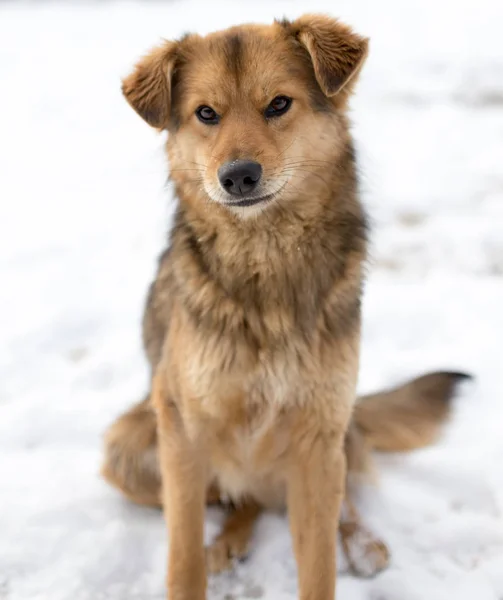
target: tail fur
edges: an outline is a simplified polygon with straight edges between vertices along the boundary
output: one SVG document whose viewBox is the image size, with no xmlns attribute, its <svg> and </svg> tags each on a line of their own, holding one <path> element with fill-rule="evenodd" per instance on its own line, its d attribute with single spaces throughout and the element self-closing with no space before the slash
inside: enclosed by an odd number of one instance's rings
<svg viewBox="0 0 503 600">
<path fill-rule="evenodd" d="M 399 387 L 360 398 L 354 410 L 353 423 L 371 449 L 383 452 L 396 452 L 409 451 L 427 446 L 436 441 L 451 412 L 451 401 L 459 383 L 470 378 L 468 374 L 456 372 L 434 372 L 415 379 Z"/>
<path fill-rule="evenodd" d="M 429 445 L 435 441 L 450 413 L 451 402 L 459 383 L 470 378 L 468 374 L 453 372 L 433 372 L 425 375 L 393 389 L 362 397 L 357 402 L 346 440 L 346 454 L 349 473 L 364 473 L 369 471 L 372 451 L 390 452 L 409 451 Z M 156 416 L 150 405 L 149 396 L 120 417 L 108 430 L 105 440 L 105 457 L 101 474 L 111 484 L 136 503 L 157 506 L 161 506 L 161 478 L 157 450 Z"/>
</svg>

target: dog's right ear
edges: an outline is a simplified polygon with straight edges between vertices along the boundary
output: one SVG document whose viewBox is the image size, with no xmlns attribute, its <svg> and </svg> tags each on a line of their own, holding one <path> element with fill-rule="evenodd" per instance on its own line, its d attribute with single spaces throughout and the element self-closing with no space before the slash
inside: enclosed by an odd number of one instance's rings
<svg viewBox="0 0 503 600">
<path fill-rule="evenodd" d="M 139 61 L 130 75 L 123 79 L 122 86 L 122 92 L 129 103 L 138 114 L 150 125 L 159 129 L 164 129 L 168 126 L 171 103 L 171 83 L 176 57 L 178 44 L 167 40 L 163 45 L 154 49 Z"/>
</svg>

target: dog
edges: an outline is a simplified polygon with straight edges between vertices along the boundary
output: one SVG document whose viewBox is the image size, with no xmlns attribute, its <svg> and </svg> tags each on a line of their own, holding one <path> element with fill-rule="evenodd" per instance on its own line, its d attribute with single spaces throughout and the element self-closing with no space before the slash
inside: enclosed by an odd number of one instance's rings
<svg viewBox="0 0 503 600">
<path fill-rule="evenodd" d="M 348 102 L 368 53 L 368 40 L 337 20 L 321 15 L 306 15 L 296 20 L 234 27 L 205 36 L 187 35 L 178 41 L 166 41 L 142 58 L 123 82 L 123 94 L 132 107 L 151 127 L 168 132 L 166 151 L 178 203 L 168 247 L 159 260 L 158 271 L 148 295 L 143 324 L 144 348 L 151 367 L 152 387 L 145 399 L 119 418 L 107 432 L 102 476 L 138 504 L 163 506 L 170 539 L 167 585 L 170 600 L 204 600 L 207 574 L 224 570 L 247 554 L 255 520 L 264 508 L 287 507 L 298 571 L 300 600 L 333 600 L 336 586 L 336 535 L 338 531 L 351 568 L 360 575 L 371 576 L 385 567 L 390 557 L 386 545 L 363 526 L 355 506 L 353 476 L 369 472 L 372 451 L 408 451 L 433 442 L 449 413 L 450 401 L 464 373 L 432 372 L 397 388 L 357 400 L 362 292 L 367 254 L 368 222 L 359 198 L 356 159 L 347 116 Z M 203 548 L 204 504 L 230 500 L 226 523 L 213 543 Z"/>
</svg>

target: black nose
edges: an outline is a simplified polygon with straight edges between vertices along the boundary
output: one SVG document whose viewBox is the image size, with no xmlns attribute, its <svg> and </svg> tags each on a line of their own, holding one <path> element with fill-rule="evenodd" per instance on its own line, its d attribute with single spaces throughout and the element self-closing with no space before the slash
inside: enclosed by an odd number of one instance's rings
<svg viewBox="0 0 503 600">
<path fill-rule="evenodd" d="M 230 194 L 238 196 L 242 196 L 253 191 L 260 180 L 262 173 L 262 168 L 260 164 L 254 161 L 242 160 L 237 160 L 225 164 L 218 169 L 218 177 L 222 188 Z"/>
</svg>

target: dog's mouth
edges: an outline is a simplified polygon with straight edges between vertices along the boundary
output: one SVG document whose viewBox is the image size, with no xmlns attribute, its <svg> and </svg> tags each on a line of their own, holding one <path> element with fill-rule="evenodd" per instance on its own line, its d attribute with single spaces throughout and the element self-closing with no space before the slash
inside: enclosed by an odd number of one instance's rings
<svg viewBox="0 0 503 600">
<path fill-rule="evenodd" d="M 230 207 L 248 207 L 263 203 L 270 202 L 276 194 L 269 194 L 262 196 L 258 197 L 244 198 L 240 200 L 227 202 L 225 204 Z"/>
</svg>

